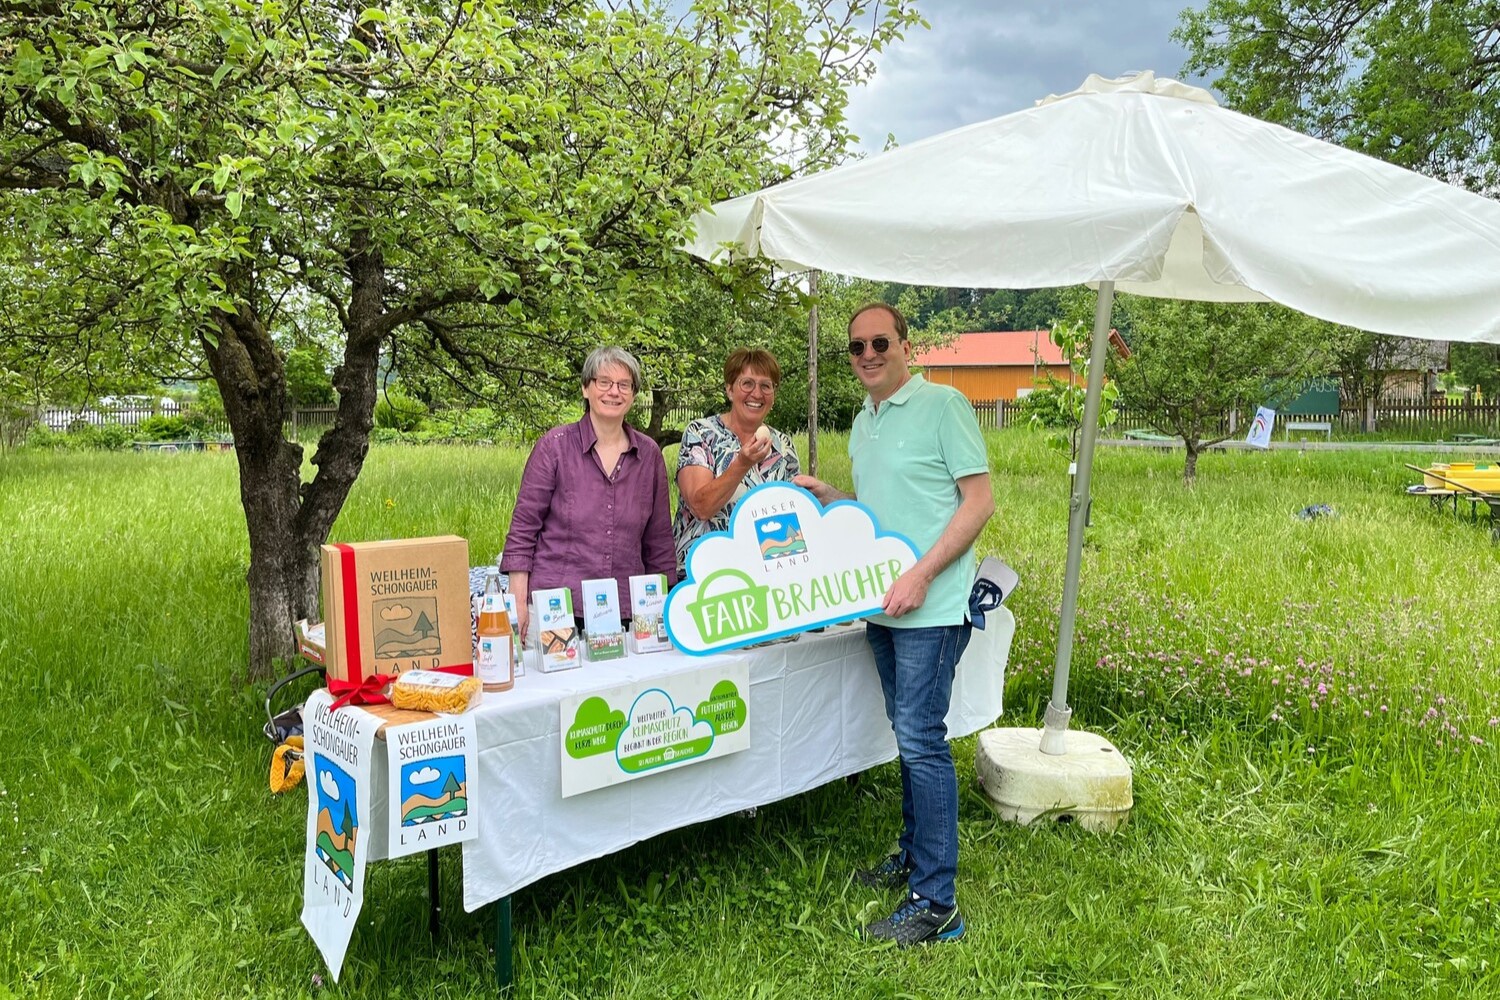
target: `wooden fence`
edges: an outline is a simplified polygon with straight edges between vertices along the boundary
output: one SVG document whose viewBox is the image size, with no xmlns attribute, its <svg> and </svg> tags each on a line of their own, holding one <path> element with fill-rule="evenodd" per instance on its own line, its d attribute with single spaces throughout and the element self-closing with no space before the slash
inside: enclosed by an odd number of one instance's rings
<svg viewBox="0 0 1500 1000">
<path fill-rule="evenodd" d="M 976 418 L 982 429 L 1002 429 L 1012 425 L 1019 419 L 1020 405 L 1018 401 L 1001 399 L 986 401 L 974 401 L 973 405 Z"/>
<path fill-rule="evenodd" d="M 134 429 L 149 418 L 159 416 L 183 418 L 195 435 L 227 439 L 233 437 L 227 419 L 221 411 L 204 411 L 190 403 L 175 407 L 165 406 L 150 407 L 144 406 L 112 408 L 79 408 L 45 407 L 35 409 L 25 423 L 42 425 L 55 432 L 63 432 L 80 425 L 101 426 L 112 424 Z M 335 423 L 337 406 L 294 408 L 284 424 L 284 433 L 289 440 L 305 443 L 314 442 Z"/>
<path fill-rule="evenodd" d="M 1417 402 L 1392 401 L 1378 404 L 1374 411 L 1374 433 L 1414 440 L 1443 437 L 1466 433 L 1500 437 L 1500 404 L 1450 403 L 1424 401 Z M 1353 435 L 1361 433 L 1364 413 L 1361 409 L 1345 406 L 1338 413 L 1316 414 L 1277 413 L 1278 426 L 1288 420 L 1321 420 L 1331 422 L 1336 433 Z M 1137 409 L 1121 408 L 1113 430 L 1147 429 L 1151 426 L 1145 414 Z M 1234 415 L 1232 426 L 1235 433 L 1246 429 L 1255 412 L 1250 410 Z M 1212 430 L 1218 434 L 1231 433 L 1231 419 L 1227 416 L 1220 419 Z M 985 404 L 976 403 L 976 416 Z"/>
<path fill-rule="evenodd" d="M 1500 404 L 1492 403 L 1393 400 L 1380 403 L 1375 410 L 1375 431 L 1384 435 L 1395 435 L 1418 439 L 1466 433 L 1500 437 Z M 975 416 L 982 429 L 1001 429 L 1026 422 L 1020 400 L 973 400 Z M 1331 422 L 1336 432 L 1353 435 L 1361 432 L 1362 410 L 1345 406 L 1336 414 L 1278 414 L 1278 420 L 1325 420 Z M 1143 410 L 1119 408 L 1119 415 L 1110 432 L 1115 435 L 1126 430 L 1148 429 L 1152 426 Z M 1216 435 L 1246 430 L 1254 415 L 1254 409 L 1233 415 L 1221 418 L 1210 431 Z M 664 426 L 681 427 L 701 413 L 685 408 L 668 411 Z M 649 405 L 636 411 L 642 422 L 649 418 Z"/>
<path fill-rule="evenodd" d="M 1385 401 L 1375 408 L 1375 432 L 1413 440 L 1467 434 L 1500 437 L 1500 403 L 1423 401 Z M 35 410 L 6 436 L 12 445 L 24 438 L 26 426 L 36 422 L 60 433 L 81 423 L 99 426 L 110 423 L 132 428 L 152 416 L 182 416 L 199 436 L 228 439 L 233 435 L 222 412 L 205 415 L 190 404 L 176 408 L 144 407 L 74 409 L 46 407 Z M 283 427 L 288 440 L 314 444 L 333 423 L 338 409 L 334 406 L 294 408 Z M 1003 400 L 973 401 L 975 417 L 983 429 L 1002 429 L 1025 421 L 1019 401 Z M 1278 419 L 1328 420 L 1336 432 L 1352 435 L 1361 432 L 1362 411 L 1346 406 L 1337 414 L 1278 414 Z M 1121 408 L 1111 433 L 1151 427 L 1143 411 Z M 1209 431 L 1216 436 L 1245 429 L 1254 411 L 1223 418 Z M 676 408 L 668 412 L 664 426 L 681 427 L 702 413 L 692 408 Z M 649 417 L 649 406 L 639 416 L 643 420 Z"/>
</svg>

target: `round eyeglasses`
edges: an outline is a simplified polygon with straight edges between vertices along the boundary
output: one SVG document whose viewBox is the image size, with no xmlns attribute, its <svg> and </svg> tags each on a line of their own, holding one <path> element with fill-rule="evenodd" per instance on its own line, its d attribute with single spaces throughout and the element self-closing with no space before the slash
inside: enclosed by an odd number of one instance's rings
<svg viewBox="0 0 1500 1000">
<path fill-rule="evenodd" d="M 876 354 L 883 354 L 888 351 L 892 343 L 890 338 L 883 336 L 878 336 L 868 341 L 852 340 L 848 341 L 848 349 L 850 356 L 859 357 L 865 353 L 866 345 L 873 349 Z"/>
</svg>

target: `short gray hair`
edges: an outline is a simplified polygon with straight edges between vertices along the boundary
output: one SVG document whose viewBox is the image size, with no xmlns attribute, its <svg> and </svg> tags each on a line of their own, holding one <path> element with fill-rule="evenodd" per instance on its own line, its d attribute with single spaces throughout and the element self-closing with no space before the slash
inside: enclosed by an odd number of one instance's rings
<svg viewBox="0 0 1500 1000">
<path fill-rule="evenodd" d="M 594 349 L 586 358 L 581 373 L 581 386 L 585 387 L 597 377 L 602 369 L 616 364 L 629 370 L 633 385 L 633 392 L 640 393 L 642 383 L 639 365 L 635 357 L 622 347 L 614 346 L 605 346 Z"/>
</svg>

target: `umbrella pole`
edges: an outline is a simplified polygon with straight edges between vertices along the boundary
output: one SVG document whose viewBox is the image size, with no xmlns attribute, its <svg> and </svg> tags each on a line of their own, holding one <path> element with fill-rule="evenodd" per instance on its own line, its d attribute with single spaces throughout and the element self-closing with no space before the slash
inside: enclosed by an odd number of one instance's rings
<svg viewBox="0 0 1500 1000">
<path fill-rule="evenodd" d="M 809 291 L 813 304 L 809 311 L 808 324 L 808 354 L 807 358 L 809 393 L 807 424 L 808 442 L 806 474 L 816 477 L 818 464 L 817 447 L 818 419 L 818 405 L 819 311 L 818 304 L 819 270 L 809 270 Z"/>
<path fill-rule="evenodd" d="M 1082 549 L 1091 500 L 1090 487 L 1093 456 L 1098 433 L 1098 422 L 1114 288 L 1113 281 L 1100 281 L 1098 289 L 1080 446 L 1070 503 L 1068 540 L 1063 597 L 1052 694 L 1046 710 L 1040 748 L 1043 753 L 1056 756 L 1066 753 L 1066 733 L 1072 712 L 1067 701 L 1068 684 L 1073 642 Z"/>
</svg>

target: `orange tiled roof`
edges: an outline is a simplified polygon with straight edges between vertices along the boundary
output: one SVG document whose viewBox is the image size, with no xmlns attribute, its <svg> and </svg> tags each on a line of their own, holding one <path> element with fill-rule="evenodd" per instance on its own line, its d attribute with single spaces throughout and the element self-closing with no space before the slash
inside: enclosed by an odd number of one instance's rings
<svg viewBox="0 0 1500 1000">
<path fill-rule="evenodd" d="M 914 357 L 915 364 L 930 367 L 960 367 L 1031 366 L 1038 361 L 1044 365 L 1066 365 L 1060 349 L 1051 342 L 1049 330 L 1029 331 L 977 332 L 962 333 L 946 346 L 919 350 Z"/>
<path fill-rule="evenodd" d="M 947 346 L 929 348 L 915 352 L 914 363 L 927 367 L 980 367 L 1031 366 L 1035 363 L 1051 366 L 1067 366 L 1061 351 L 1051 340 L 1048 330 L 1027 331 L 971 332 L 958 334 Z M 1110 345 L 1125 358 L 1130 352 L 1116 330 L 1110 330 Z"/>
</svg>

